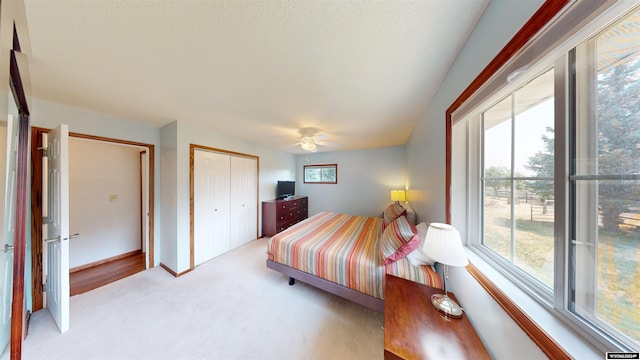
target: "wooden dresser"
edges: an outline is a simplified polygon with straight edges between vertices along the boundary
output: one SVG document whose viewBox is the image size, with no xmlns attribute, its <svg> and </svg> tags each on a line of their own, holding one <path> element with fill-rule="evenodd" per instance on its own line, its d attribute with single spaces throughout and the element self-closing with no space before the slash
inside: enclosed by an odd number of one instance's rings
<svg viewBox="0 0 640 360">
<path fill-rule="evenodd" d="M 272 236 L 305 219 L 308 217 L 308 198 L 305 196 L 295 196 L 286 199 L 266 201 L 262 202 L 262 236 Z"/>
<path fill-rule="evenodd" d="M 465 312 L 460 319 L 447 318 L 435 309 L 430 302 L 431 295 L 435 293 L 443 293 L 443 291 L 429 286 L 413 282 L 390 275 L 386 275 L 385 297 L 384 356 L 385 360 L 396 359 L 492 359 L 471 324 Z M 449 296 L 456 299 L 450 291 Z"/>
</svg>

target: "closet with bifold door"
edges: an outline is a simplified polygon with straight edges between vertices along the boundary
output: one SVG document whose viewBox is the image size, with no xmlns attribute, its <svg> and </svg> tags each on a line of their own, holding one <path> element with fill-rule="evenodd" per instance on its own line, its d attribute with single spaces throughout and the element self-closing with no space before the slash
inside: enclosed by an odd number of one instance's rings
<svg viewBox="0 0 640 360">
<path fill-rule="evenodd" d="M 193 197 L 193 257 L 194 267 L 215 257 L 255 239 L 257 235 L 257 192 L 258 160 L 256 156 L 232 153 L 201 147 L 194 147 L 192 152 L 193 180 L 192 185 Z"/>
</svg>

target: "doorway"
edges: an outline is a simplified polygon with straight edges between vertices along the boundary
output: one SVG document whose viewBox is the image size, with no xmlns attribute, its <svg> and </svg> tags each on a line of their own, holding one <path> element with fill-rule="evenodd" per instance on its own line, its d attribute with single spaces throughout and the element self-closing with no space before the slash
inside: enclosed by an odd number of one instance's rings
<svg viewBox="0 0 640 360">
<path fill-rule="evenodd" d="M 70 296 L 82 293 L 120 279 L 146 268 L 146 248 L 143 234 L 148 233 L 144 222 L 147 212 L 142 201 L 143 187 L 142 169 L 146 167 L 146 157 L 141 156 L 141 152 L 146 154 L 146 148 L 82 138 L 69 137 L 69 182 L 70 186 L 69 203 L 70 229 L 81 236 L 69 240 Z"/>
<path fill-rule="evenodd" d="M 80 134 L 70 132 L 70 158 L 73 168 L 70 172 L 71 189 L 70 202 L 71 223 L 73 232 L 80 232 L 80 240 L 70 246 L 70 278 L 72 295 L 98 287 L 153 266 L 154 262 L 153 245 L 153 199 L 154 145 Z M 45 277 L 43 260 L 42 231 L 43 207 L 42 198 L 46 199 L 42 185 L 43 160 L 42 155 L 43 140 L 49 129 L 32 128 L 32 272 L 32 310 L 36 311 L 46 307 L 46 294 L 41 286 Z M 135 208 L 135 214 L 112 214 L 119 209 Z M 106 178 L 111 179 L 96 188 L 95 183 Z M 119 181 L 131 183 L 118 187 L 114 183 Z M 107 163 L 116 161 L 116 167 L 109 167 Z"/>
</svg>

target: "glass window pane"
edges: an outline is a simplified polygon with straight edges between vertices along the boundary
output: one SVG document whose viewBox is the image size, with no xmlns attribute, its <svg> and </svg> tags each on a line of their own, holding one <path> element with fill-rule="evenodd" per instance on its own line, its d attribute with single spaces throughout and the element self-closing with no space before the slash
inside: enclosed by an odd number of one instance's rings
<svg viewBox="0 0 640 360">
<path fill-rule="evenodd" d="M 552 68 L 529 83 L 514 94 L 515 130 L 514 150 L 515 154 L 515 176 L 540 177 L 553 177 L 554 171 L 554 96 L 554 72 Z"/>
<path fill-rule="evenodd" d="M 499 177 L 510 176 L 511 160 L 511 109 L 511 97 L 507 97 L 494 106 L 490 109 L 483 113 L 484 133 L 484 161 L 485 177 L 496 177 L 496 173 Z"/>
<path fill-rule="evenodd" d="M 501 186 L 499 191 L 485 182 L 484 208 L 483 227 L 484 231 L 483 236 L 483 245 L 510 261 L 511 245 L 511 209 L 510 204 L 511 192 L 509 186 Z M 509 181 L 499 181 L 503 183 L 509 184 Z"/>
<path fill-rule="evenodd" d="M 632 347 L 640 347 L 640 194 L 640 180 L 636 179 L 640 171 L 640 73 L 640 11 L 636 10 L 613 26 L 576 48 L 577 76 L 577 89 L 589 89 L 578 97 L 578 116 L 576 124 L 576 173 L 587 177 L 573 182 L 575 233 L 571 248 L 572 264 L 572 284 L 575 295 L 572 310 Z"/>
<path fill-rule="evenodd" d="M 518 178 L 554 178 L 554 70 L 550 69 L 527 83 L 512 94 L 483 113 L 484 135 L 484 165 L 483 244 L 548 287 L 548 292 L 552 291 L 554 278 L 554 191 L 553 180 L 518 180 Z M 512 153 L 515 167 L 512 172 Z"/>
<path fill-rule="evenodd" d="M 632 339 L 636 344 L 640 345 L 640 268 L 640 181 L 608 181 L 584 180 L 577 183 L 578 193 L 596 194 L 598 202 L 594 203 L 586 196 L 578 197 L 576 207 L 587 210 L 581 212 L 578 222 L 577 239 L 573 246 L 575 261 L 575 311 L 581 315 L 616 329 Z"/>
<path fill-rule="evenodd" d="M 303 165 L 304 173 L 304 182 L 306 183 L 337 184 L 337 164 L 327 164 L 325 165 Z"/>
<path fill-rule="evenodd" d="M 515 182 L 516 193 L 514 206 L 515 226 L 514 240 L 515 248 L 514 264 L 522 269 L 550 288 L 553 288 L 554 270 L 554 201 L 539 194 L 539 189 L 545 189 L 553 194 L 553 181 L 527 181 L 521 180 Z"/>
<path fill-rule="evenodd" d="M 640 174 L 640 121 L 638 117 L 640 113 L 640 41 L 640 11 L 636 11 L 629 17 L 596 38 L 596 85 L 595 100 L 596 108 L 597 160 L 597 174 Z"/>
<path fill-rule="evenodd" d="M 321 173 L 321 169 L 305 169 L 305 180 L 309 182 L 320 182 L 322 179 Z"/>
<path fill-rule="evenodd" d="M 327 182 L 336 182 L 335 169 L 331 168 L 325 168 L 323 169 L 322 170 L 322 181 Z"/>
</svg>

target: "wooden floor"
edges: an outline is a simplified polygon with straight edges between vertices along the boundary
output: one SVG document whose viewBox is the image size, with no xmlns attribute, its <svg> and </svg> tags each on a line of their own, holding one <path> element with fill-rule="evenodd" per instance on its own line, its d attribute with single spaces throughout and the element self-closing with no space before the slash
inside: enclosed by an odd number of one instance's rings
<svg viewBox="0 0 640 360">
<path fill-rule="evenodd" d="M 141 271 L 145 270 L 145 253 L 131 255 L 124 258 L 112 261 L 89 268 L 70 273 L 70 294 L 71 296 L 83 293 L 129 276 Z"/>
</svg>

